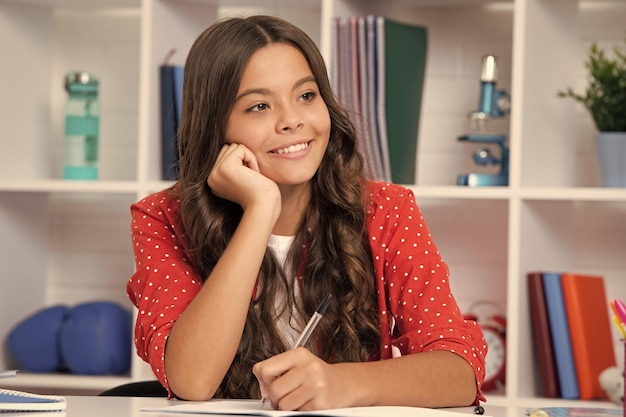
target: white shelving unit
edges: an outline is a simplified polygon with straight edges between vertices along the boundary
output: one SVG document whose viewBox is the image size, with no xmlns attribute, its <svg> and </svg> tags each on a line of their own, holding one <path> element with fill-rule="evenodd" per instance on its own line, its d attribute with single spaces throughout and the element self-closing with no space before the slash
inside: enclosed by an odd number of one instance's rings
<svg viewBox="0 0 626 417">
<path fill-rule="evenodd" d="M 489 403 L 529 406 L 582 404 L 578 402 L 538 398 L 537 372 L 533 364 L 525 274 L 532 270 L 570 270 L 604 275 L 609 298 L 626 296 L 626 191 L 600 188 L 593 144 L 594 128 L 588 115 L 573 102 L 556 98 L 556 91 L 571 85 L 583 89 L 585 52 L 592 39 L 607 47 L 623 39 L 626 0 L 590 1 L 560 0 L 389 0 L 290 0 L 270 1 L 238 0 L 0 0 L 0 49 L 4 54 L 0 80 L 0 136 L 6 156 L 0 166 L 0 228 L 5 234 L 0 252 L 3 269 L 0 296 L 0 336 L 4 337 L 13 325 L 42 306 L 106 299 L 129 305 L 124 286 L 134 267 L 130 245 L 129 204 L 169 184 L 160 180 L 160 138 L 158 100 L 158 67 L 169 50 L 176 49 L 172 62 L 183 64 L 190 44 L 204 28 L 224 14 L 268 13 L 287 18 L 305 29 L 320 46 L 325 57 L 330 57 L 332 17 L 373 14 L 428 27 L 429 47 L 418 147 L 416 184 L 411 184 L 440 249 L 451 268 L 453 290 L 463 310 L 479 300 L 495 301 L 507 316 L 507 384 L 501 393 L 488 393 Z M 468 130 L 467 114 L 477 108 L 481 56 L 487 53 L 498 55 L 499 87 L 511 93 L 512 113 L 495 124 L 510 140 L 510 186 L 470 188 L 454 186 L 457 174 L 478 171 L 471 161 L 471 147 L 456 140 Z M 77 68 L 90 70 L 100 75 L 102 115 L 101 179 L 94 182 L 71 182 L 60 180 L 64 92 L 61 84 L 65 71 Z M 2 381 L 2 385 L 40 392 L 98 392 L 118 384 L 151 378 L 149 369 L 135 356 L 129 376 L 28 375 Z M 4 344 L 0 351 L 0 369 L 11 366 Z"/>
</svg>

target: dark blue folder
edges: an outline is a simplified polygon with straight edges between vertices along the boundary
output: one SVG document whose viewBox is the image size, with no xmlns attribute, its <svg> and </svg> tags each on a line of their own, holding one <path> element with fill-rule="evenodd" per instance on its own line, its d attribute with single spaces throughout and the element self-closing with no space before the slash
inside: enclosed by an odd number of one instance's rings
<svg viewBox="0 0 626 417">
<path fill-rule="evenodd" d="M 182 67 L 173 65 L 162 65 L 160 68 L 160 94 L 161 116 L 161 145 L 162 167 L 162 180 L 177 180 L 178 176 L 178 150 L 177 135 L 182 105 Z"/>
</svg>

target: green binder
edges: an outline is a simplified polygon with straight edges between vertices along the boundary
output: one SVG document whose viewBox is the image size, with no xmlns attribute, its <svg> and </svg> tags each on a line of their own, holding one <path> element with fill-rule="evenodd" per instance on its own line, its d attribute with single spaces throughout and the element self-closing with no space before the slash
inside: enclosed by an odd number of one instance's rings
<svg viewBox="0 0 626 417">
<path fill-rule="evenodd" d="M 396 22 L 385 19 L 384 27 L 385 63 L 385 102 L 388 142 L 392 181 L 401 184 L 413 184 L 415 180 L 418 130 L 419 126 L 427 50 L 427 30 L 423 27 Z"/>
</svg>

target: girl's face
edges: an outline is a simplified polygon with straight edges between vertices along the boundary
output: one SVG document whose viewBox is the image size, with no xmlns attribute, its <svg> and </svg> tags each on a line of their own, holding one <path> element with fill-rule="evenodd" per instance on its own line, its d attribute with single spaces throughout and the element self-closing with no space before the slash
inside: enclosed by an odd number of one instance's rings
<svg viewBox="0 0 626 417">
<path fill-rule="evenodd" d="M 253 152 L 257 159 L 261 174 L 271 179 L 279 185 L 296 185 L 308 182 L 318 169 L 328 144 L 331 126 L 329 111 L 320 93 L 312 72 L 304 56 L 298 49 L 283 43 L 275 43 L 264 47 L 252 55 L 244 71 L 236 98 L 227 124 L 226 135 L 226 142 L 243 144 Z"/>
</svg>

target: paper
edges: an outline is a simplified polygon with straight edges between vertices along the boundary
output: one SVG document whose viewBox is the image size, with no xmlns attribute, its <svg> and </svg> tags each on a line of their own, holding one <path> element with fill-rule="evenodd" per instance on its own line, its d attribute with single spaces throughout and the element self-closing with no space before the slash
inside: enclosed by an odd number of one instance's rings
<svg viewBox="0 0 626 417">
<path fill-rule="evenodd" d="M 288 411 L 274 410 L 267 404 L 261 409 L 259 401 L 251 400 L 214 400 L 206 402 L 186 402 L 179 404 L 175 402 L 169 406 L 157 408 L 145 408 L 140 411 L 179 414 L 216 415 L 235 415 L 269 417 L 302 416 L 365 417 L 386 417 L 390 416 L 399 417 L 450 417 L 462 411 L 449 411 L 455 409 L 435 409 L 414 407 L 392 406 L 379 406 L 332 409 L 313 411 Z"/>
<path fill-rule="evenodd" d="M 5 371 L 0 371 L 0 378 L 5 378 L 12 377 L 16 376 L 17 372 L 17 370 L 3 370 Z"/>
</svg>

